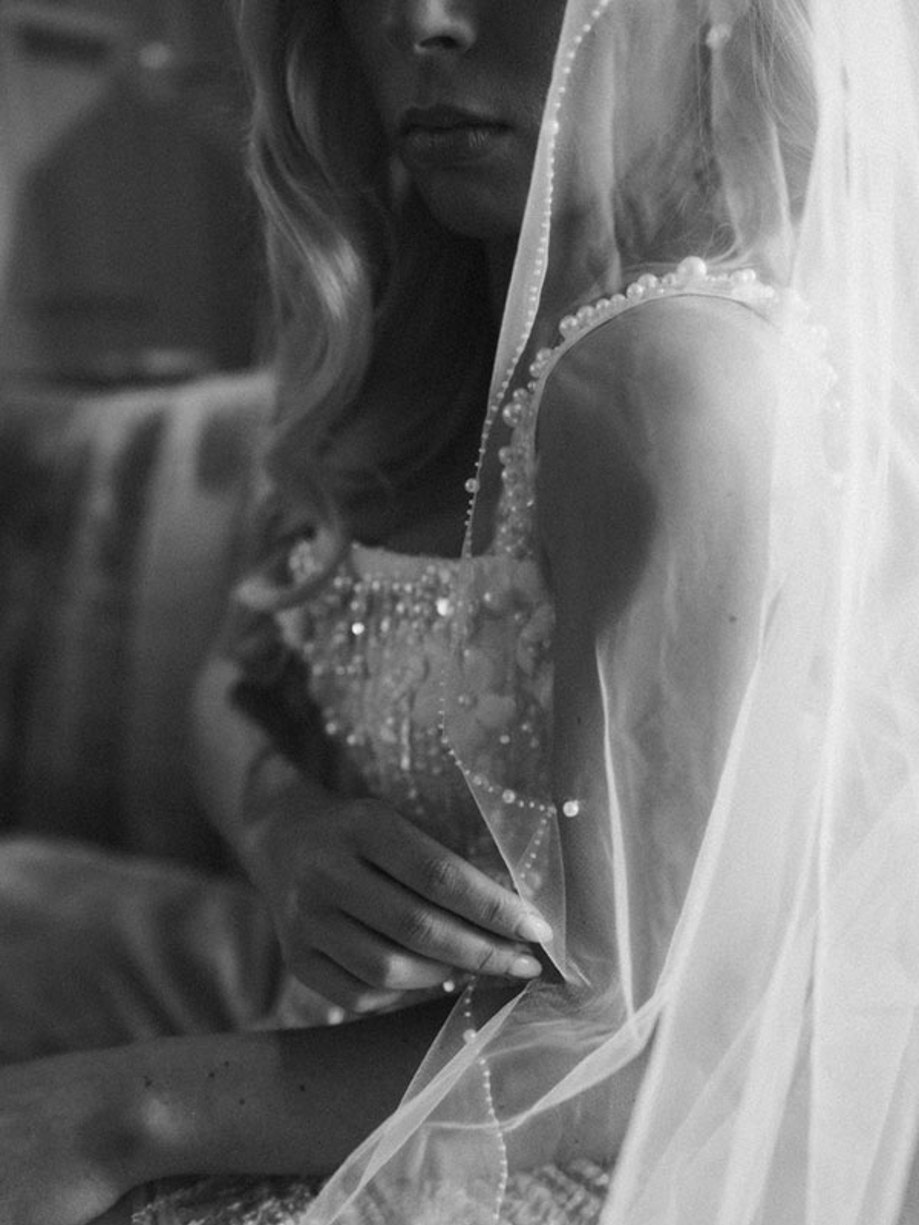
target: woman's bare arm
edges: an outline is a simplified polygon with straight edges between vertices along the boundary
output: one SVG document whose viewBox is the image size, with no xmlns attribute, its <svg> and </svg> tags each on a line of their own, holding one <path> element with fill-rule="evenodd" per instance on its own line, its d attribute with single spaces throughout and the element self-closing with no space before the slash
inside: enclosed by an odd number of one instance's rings
<svg viewBox="0 0 919 1225">
<path fill-rule="evenodd" d="M 0 1219 L 22 1225 L 84 1225 L 107 1211 L 115 1221 L 123 1211 L 112 1206 L 132 1189 L 151 1180 L 185 1175 L 292 1174 L 322 1177 L 333 1169 L 394 1110 L 447 1013 L 447 1000 L 331 1028 L 159 1039 L 109 1050 L 71 1054 L 0 1069 Z"/>
<path fill-rule="evenodd" d="M 772 418 L 777 398 L 776 373 L 784 356 L 778 333 L 747 309 L 730 302 L 695 299 L 645 304 L 592 333 L 561 360 L 546 389 L 540 417 L 537 511 L 556 607 L 554 745 L 556 796 L 583 802 L 582 819 L 563 821 L 570 917 L 569 950 L 595 967 L 620 963 L 610 916 L 617 854 L 611 839 L 611 815 L 619 802 L 626 812 L 637 997 L 646 994 L 659 967 L 661 931 L 641 926 L 661 905 L 644 891 L 655 876 L 685 883 L 714 798 L 726 746 L 758 643 L 762 586 L 766 571 Z"/>
<path fill-rule="evenodd" d="M 129 1124 L 142 1178 L 181 1174 L 254 1172 L 327 1176 L 394 1110 L 448 1012 L 452 1001 L 445 1000 L 334 1027 L 169 1039 L 132 1047 L 124 1073 Z"/>
</svg>

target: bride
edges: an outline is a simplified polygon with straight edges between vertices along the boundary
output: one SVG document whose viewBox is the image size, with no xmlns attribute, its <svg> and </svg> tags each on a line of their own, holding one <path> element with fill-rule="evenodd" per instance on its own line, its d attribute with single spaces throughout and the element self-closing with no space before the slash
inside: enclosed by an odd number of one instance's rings
<svg viewBox="0 0 919 1225">
<path fill-rule="evenodd" d="M 261 460 L 252 564 L 238 589 L 233 624 L 200 689 L 203 790 L 266 899 L 291 972 L 271 1007 L 237 1033 L 162 1037 L 13 1064 L 0 1071 L 0 1216 L 19 1225 L 287 1222 L 407 1225 L 744 1225 L 892 1225 L 919 1220 L 918 1190 L 909 1186 L 919 1118 L 919 813 L 916 800 L 919 441 L 916 219 L 919 215 L 919 18 L 899 0 L 583 0 L 240 0 L 240 39 L 254 82 L 252 170 L 266 213 L 278 308 L 278 401 Z M 307 987 L 345 1009 L 347 1024 L 305 1026 Z M 316 709 L 332 766 L 318 779 L 303 716 Z"/>
</svg>

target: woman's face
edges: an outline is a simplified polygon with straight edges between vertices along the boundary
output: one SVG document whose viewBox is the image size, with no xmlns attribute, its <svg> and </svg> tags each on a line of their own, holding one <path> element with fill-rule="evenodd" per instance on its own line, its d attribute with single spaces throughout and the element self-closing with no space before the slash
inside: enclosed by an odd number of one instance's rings
<svg viewBox="0 0 919 1225">
<path fill-rule="evenodd" d="M 450 230 L 484 239 L 508 237 L 518 233 L 524 209 L 545 98 L 566 0 L 336 0 L 377 104 L 386 137 L 436 218 Z"/>
</svg>

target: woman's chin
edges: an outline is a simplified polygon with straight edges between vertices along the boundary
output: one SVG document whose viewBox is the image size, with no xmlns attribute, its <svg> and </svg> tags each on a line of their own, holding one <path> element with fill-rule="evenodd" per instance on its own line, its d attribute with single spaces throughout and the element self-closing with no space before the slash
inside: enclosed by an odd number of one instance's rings
<svg viewBox="0 0 919 1225">
<path fill-rule="evenodd" d="M 444 228 L 456 234 L 485 241 L 515 238 L 519 233 L 526 201 L 526 189 L 510 195 L 501 185 L 469 181 L 468 176 L 443 174 L 417 185 L 431 213 Z"/>
</svg>

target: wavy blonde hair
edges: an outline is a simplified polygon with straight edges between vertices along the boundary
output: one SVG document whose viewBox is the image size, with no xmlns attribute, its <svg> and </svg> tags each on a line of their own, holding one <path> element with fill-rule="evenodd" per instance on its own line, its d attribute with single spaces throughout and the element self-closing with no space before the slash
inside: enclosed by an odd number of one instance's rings
<svg viewBox="0 0 919 1225">
<path fill-rule="evenodd" d="M 656 265 L 666 266 L 692 252 L 720 265 L 757 265 L 771 280 L 787 279 L 813 155 L 817 119 L 807 0 L 672 0 L 671 6 L 622 0 L 615 19 L 622 23 L 611 74 L 618 82 L 613 109 L 613 141 L 620 170 L 614 189 L 615 236 L 622 267 L 632 272 Z"/>
<path fill-rule="evenodd" d="M 449 233 L 435 221 L 411 187 L 396 181 L 373 103 L 335 8 L 328 0 L 237 0 L 239 39 L 252 94 L 249 158 L 251 177 L 265 217 L 267 255 L 274 300 L 279 381 L 276 408 L 264 455 L 264 469 L 283 509 L 283 533 L 325 525 L 346 538 L 349 508 L 377 506 L 399 516 L 394 493 L 412 485 L 433 462 L 466 445 L 471 458 L 481 420 L 470 409 L 486 384 L 495 338 L 483 251 L 477 242 Z"/>
</svg>

